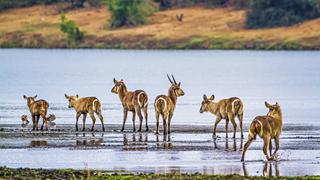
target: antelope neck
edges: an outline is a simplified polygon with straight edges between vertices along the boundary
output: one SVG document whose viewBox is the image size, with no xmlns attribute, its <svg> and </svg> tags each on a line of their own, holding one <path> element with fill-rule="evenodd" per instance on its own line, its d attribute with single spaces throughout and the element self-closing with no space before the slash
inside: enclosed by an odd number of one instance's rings
<svg viewBox="0 0 320 180">
<path fill-rule="evenodd" d="M 177 101 L 177 97 L 174 91 L 174 89 L 173 91 L 171 87 L 168 92 L 168 96 L 172 101 L 174 104 L 175 105 Z"/>
<path fill-rule="evenodd" d="M 123 101 L 123 99 L 126 95 L 128 91 L 125 85 L 123 83 L 122 87 L 121 85 L 118 93 L 118 95 L 121 101 Z"/>
</svg>

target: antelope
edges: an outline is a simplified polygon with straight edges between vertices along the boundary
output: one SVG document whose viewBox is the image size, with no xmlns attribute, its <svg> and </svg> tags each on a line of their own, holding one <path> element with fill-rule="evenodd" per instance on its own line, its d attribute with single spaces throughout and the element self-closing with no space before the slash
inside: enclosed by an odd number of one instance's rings
<svg viewBox="0 0 320 180">
<path fill-rule="evenodd" d="M 68 108 L 74 108 L 76 112 L 76 131 L 78 131 L 78 121 L 80 116 L 83 115 L 83 129 L 81 130 L 85 131 L 85 123 L 88 112 L 90 116 L 92 120 L 91 132 L 92 130 L 93 132 L 96 119 L 94 113 L 98 116 L 101 122 L 103 132 L 104 131 L 105 131 L 102 113 L 101 107 L 101 103 L 99 101 L 96 97 L 86 97 L 80 98 L 78 95 L 74 96 L 69 96 L 66 94 L 65 93 L 65 98 L 68 99 L 69 103 Z"/>
<path fill-rule="evenodd" d="M 180 13 L 182 14 L 177 15 L 179 14 L 176 14 L 176 19 L 180 22 L 182 22 L 184 17 L 184 14 Z"/>
<path fill-rule="evenodd" d="M 133 129 L 134 133 L 136 131 L 135 124 L 135 120 L 136 112 L 140 120 L 140 125 L 138 130 L 139 132 L 142 130 L 142 126 L 143 118 L 141 111 L 143 111 L 145 120 L 146 122 L 145 127 L 146 125 L 146 131 L 148 131 L 149 130 L 148 125 L 148 111 L 147 113 L 148 105 L 148 97 L 145 91 L 142 90 L 128 91 L 126 86 L 123 80 L 117 81 L 114 77 L 113 82 L 114 82 L 114 86 L 111 90 L 112 93 L 118 94 L 118 95 L 123 107 L 123 124 L 121 130 L 122 131 L 124 131 L 124 129 L 127 117 L 128 111 L 131 111 L 133 115 L 132 119 L 133 123 Z"/>
<path fill-rule="evenodd" d="M 248 137 L 243 149 L 241 161 L 244 161 L 244 159 L 246 151 L 253 140 L 255 140 L 257 135 L 259 135 L 261 139 L 262 138 L 264 143 L 263 147 L 263 151 L 265 155 L 267 160 L 274 160 L 277 152 L 279 150 L 280 144 L 279 145 L 280 136 L 282 129 L 282 114 L 281 109 L 278 103 L 274 105 L 270 105 L 269 103 L 265 102 L 265 106 L 269 109 L 269 112 L 264 116 L 259 116 L 255 117 L 255 118 L 250 125 Z M 272 153 L 272 145 L 271 140 L 274 139 L 276 147 L 276 148 L 273 154 Z M 270 158 L 268 154 L 268 149 L 269 147 L 270 156 Z"/>
<path fill-rule="evenodd" d="M 225 127 L 226 131 L 226 137 L 228 137 L 228 125 L 230 120 L 233 126 L 233 138 L 237 137 L 236 136 L 236 131 L 237 125 L 235 121 L 235 117 L 238 117 L 240 124 L 241 134 L 241 138 L 243 138 L 243 104 L 241 100 L 239 98 L 235 97 L 230 98 L 226 99 L 223 99 L 217 102 L 214 102 L 215 96 L 213 95 L 207 99 L 207 95 L 203 95 L 203 99 L 200 110 L 200 113 L 209 112 L 215 115 L 216 116 L 216 120 L 214 126 L 214 130 L 213 134 L 215 137 L 216 133 L 216 128 L 219 122 L 223 119 L 227 120 L 226 121 Z"/>
<path fill-rule="evenodd" d="M 22 124 L 28 124 L 29 122 L 27 115 L 22 115 L 21 118 Z"/>
<path fill-rule="evenodd" d="M 47 116 L 47 121 L 51 123 L 49 124 L 54 124 L 54 122 L 56 118 L 57 117 L 53 114 L 49 114 L 48 118 Z"/>
<path fill-rule="evenodd" d="M 161 115 L 163 120 L 164 134 L 165 135 L 170 134 L 171 121 L 175 107 L 177 102 L 177 98 L 184 95 L 185 94 L 183 90 L 181 88 L 181 82 L 177 83 L 175 79 L 172 74 L 172 81 L 169 76 L 168 74 L 167 76 L 168 78 L 171 84 L 171 85 L 168 91 L 168 95 L 161 95 L 157 96 L 154 103 L 156 118 L 156 134 L 159 134 L 159 117 L 161 113 Z"/>
<path fill-rule="evenodd" d="M 45 124 L 46 127 L 46 131 L 47 129 L 48 131 L 47 120 L 46 116 L 49 105 L 47 101 L 41 99 L 39 100 L 35 100 L 37 97 L 37 95 L 33 97 L 28 97 L 24 95 L 23 98 L 27 100 L 27 104 L 32 117 L 33 125 L 33 130 L 38 130 L 38 124 L 40 116 L 42 117 L 43 121 L 41 128 L 42 131 Z"/>
</svg>

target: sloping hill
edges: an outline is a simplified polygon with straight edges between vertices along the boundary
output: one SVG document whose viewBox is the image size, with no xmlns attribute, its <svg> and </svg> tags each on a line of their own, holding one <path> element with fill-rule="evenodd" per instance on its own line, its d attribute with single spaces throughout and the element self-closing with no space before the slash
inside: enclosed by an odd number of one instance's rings
<svg viewBox="0 0 320 180">
<path fill-rule="evenodd" d="M 251 30 L 244 28 L 245 14 L 244 10 L 235 10 L 228 8 L 222 8 L 210 9 L 202 7 L 191 7 L 193 8 L 176 9 L 158 12 L 148 19 L 147 24 L 133 28 L 107 29 L 107 23 L 110 15 L 105 8 L 96 9 L 92 8 L 86 8 L 67 12 L 66 15 L 69 19 L 76 21 L 80 28 L 86 32 L 86 36 L 85 41 L 79 47 L 96 48 L 190 48 L 235 49 L 242 49 L 246 48 L 253 49 L 320 49 L 320 19 L 311 20 L 291 27 Z M 66 35 L 60 32 L 60 16 L 58 12 L 58 5 L 52 5 L 50 6 L 36 6 L 24 8 L 8 10 L 0 13 L 0 43 L 2 47 L 30 47 L 59 48 L 67 47 Z M 176 20 L 176 15 L 183 12 L 185 18 L 182 23 Z"/>
</svg>

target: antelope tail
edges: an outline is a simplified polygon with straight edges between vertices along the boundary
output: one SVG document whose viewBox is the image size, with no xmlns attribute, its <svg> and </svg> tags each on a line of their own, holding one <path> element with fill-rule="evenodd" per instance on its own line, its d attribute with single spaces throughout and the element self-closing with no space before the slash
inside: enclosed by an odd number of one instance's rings
<svg viewBox="0 0 320 180">
<path fill-rule="evenodd" d="M 241 114 L 243 111 L 243 104 L 241 100 L 239 99 L 235 99 L 232 103 L 232 110 L 233 114 L 238 115 L 236 114 Z"/>
<path fill-rule="evenodd" d="M 167 103 L 165 99 L 161 97 L 160 98 L 156 100 L 155 105 L 156 111 L 161 112 L 163 112 L 165 109 L 167 105 Z"/>
<path fill-rule="evenodd" d="M 100 103 L 98 99 L 96 99 L 92 102 L 93 104 L 93 110 L 98 112 L 101 111 L 101 107 Z"/>
<path fill-rule="evenodd" d="M 148 105 L 148 98 L 145 92 L 140 92 L 137 97 L 137 100 L 140 107 L 147 107 Z"/>
<path fill-rule="evenodd" d="M 256 135 L 259 134 L 261 137 L 263 133 L 263 129 L 262 124 L 259 120 L 254 120 L 250 125 L 249 132 L 249 136 L 253 137 L 252 138 L 256 139 Z"/>
</svg>

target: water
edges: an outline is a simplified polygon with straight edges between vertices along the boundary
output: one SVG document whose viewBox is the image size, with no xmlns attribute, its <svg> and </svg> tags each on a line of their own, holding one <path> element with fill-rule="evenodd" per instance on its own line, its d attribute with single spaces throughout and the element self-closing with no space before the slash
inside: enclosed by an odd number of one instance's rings
<svg viewBox="0 0 320 180">
<path fill-rule="evenodd" d="M 23 95 L 31 96 L 37 94 L 39 98 L 45 99 L 50 103 L 49 113 L 57 114 L 57 124 L 75 124 L 75 113 L 73 109 L 68 109 L 64 94 L 72 95 L 77 93 L 81 96 L 97 96 L 102 102 L 106 124 L 122 124 L 122 108 L 118 96 L 109 92 L 113 86 L 112 78 L 124 79 L 129 90 L 142 89 L 149 94 L 149 124 L 155 124 L 153 101 L 158 94 L 166 94 L 170 84 L 166 77 L 166 73 L 173 74 L 177 81 L 181 81 L 185 96 L 178 99 L 177 107 L 172 122 L 173 124 L 196 125 L 212 125 L 215 118 L 210 114 L 200 114 L 199 109 L 203 94 L 215 94 L 216 99 L 235 96 L 239 97 L 244 101 L 245 109 L 245 123 L 249 123 L 254 116 L 263 114 L 267 111 L 264 105 L 264 101 L 279 102 L 282 108 L 285 123 L 319 125 L 320 110 L 320 52 L 312 51 L 224 51 L 165 51 L 109 50 L 41 50 L 19 49 L 0 49 L 0 124 L 20 124 L 20 115 L 29 113 Z M 127 124 L 131 124 L 131 114 L 129 114 Z"/>
</svg>

